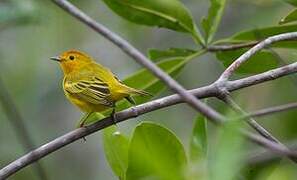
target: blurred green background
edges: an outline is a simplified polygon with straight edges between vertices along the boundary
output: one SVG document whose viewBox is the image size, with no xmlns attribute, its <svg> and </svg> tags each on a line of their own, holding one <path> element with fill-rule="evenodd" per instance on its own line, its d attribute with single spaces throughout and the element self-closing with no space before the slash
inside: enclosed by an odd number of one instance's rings
<svg viewBox="0 0 297 180">
<path fill-rule="evenodd" d="M 22 116 L 36 146 L 41 145 L 74 129 L 76 123 L 83 114 L 65 99 L 62 89 L 62 73 L 57 63 L 49 60 L 50 57 L 69 49 L 77 49 L 88 53 L 101 63 L 109 68 L 122 79 L 140 68 L 133 60 L 112 44 L 49 1 L 30 0 L 26 1 L 12 0 L 0 0 L 0 77 L 9 91 Z M 88 137 L 86 142 L 80 140 L 46 157 L 41 160 L 49 179 L 116 179 L 106 161 L 103 151 L 100 131 Z M 163 29 L 159 29 L 136 25 L 126 21 L 116 15 L 100 0 L 81 1 L 77 0 L 72 2 L 89 15 L 123 37 L 144 53 L 150 48 L 165 49 L 171 47 L 192 48 L 196 49 L 195 45 L 188 35 Z M 241 30 L 276 25 L 281 17 L 285 16 L 293 7 L 279 0 L 256 0 L 252 2 L 248 0 L 230 0 L 227 5 L 216 39 L 227 37 Z M 281 79 L 232 93 L 244 108 L 249 111 L 280 104 L 296 100 L 297 81 L 287 78 Z M 193 121 L 197 113 L 186 105 L 182 104 L 153 112 L 118 125 L 120 130 L 128 134 L 140 120 L 151 120 L 164 125 L 176 133 L 186 148 L 188 147 Z M 213 54 L 207 54 L 192 61 L 185 67 L 177 80 L 188 89 L 199 87 L 213 82 L 225 68 L 220 63 Z M 14 129 L 8 120 L 2 108 L 0 108 L 0 163 L 1 167 L 24 154 L 23 149 Z M 296 110 L 263 118 L 259 121 L 277 137 L 284 142 L 292 141 L 297 135 Z M 208 1 L 181 0 L 193 15 L 197 24 L 203 15 L 207 15 Z M 246 173 L 252 178 L 268 177 L 264 174 L 269 173 L 278 163 L 259 166 Z M 33 180 L 38 179 L 31 166 L 22 170 L 11 178 L 16 180 L 27 179 Z M 285 61 L 290 62 L 294 61 L 297 54 L 293 51 L 281 51 L 280 55 Z M 226 107 L 211 97 L 209 103 L 219 111 L 224 112 Z M 216 129 L 211 124 L 209 129 L 210 138 L 215 138 Z M 290 167 L 290 162 L 286 159 L 283 164 Z M 161 96 L 169 94 L 171 92 L 164 92 Z M 253 149 L 258 146 L 252 145 Z"/>
</svg>

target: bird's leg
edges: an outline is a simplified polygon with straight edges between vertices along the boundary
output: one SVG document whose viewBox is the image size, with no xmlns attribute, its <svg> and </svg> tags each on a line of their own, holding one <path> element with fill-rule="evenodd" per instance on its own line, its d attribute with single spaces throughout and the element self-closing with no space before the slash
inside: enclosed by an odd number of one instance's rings
<svg viewBox="0 0 297 180">
<path fill-rule="evenodd" d="M 115 113 L 115 111 L 116 113 L 115 108 L 113 108 L 111 113 L 110 116 L 114 124 L 116 124 L 116 120 Z"/>
<path fill-rule="evenodd" d="M 85 122 L 89 117 L 92 113 L 93 112 L 89 112 L 86 114 L 85 115 L 79 125 L 81 129 L 81 127 L 84 127 L 84 124 Z M 83 138 L 83 139 L 86 143 L 86 138 L 84 137 Z"/>
<path fill-rule="evenodd" d="M 89 112 L 85 114 L 79 125 L 79 127 L 83 127 L 84 125 L 84 124 L 89 117 L 92 113 L 93 112 Z"/>
<path fill-rule="evenodd" d="M 116 107 L 114 102 L 112 109 L 112 111 L 110 115 L 110 116 L 114 124 L 116 125 L 117 121 L 115 114 L 116 112 Z"/>
</svg>

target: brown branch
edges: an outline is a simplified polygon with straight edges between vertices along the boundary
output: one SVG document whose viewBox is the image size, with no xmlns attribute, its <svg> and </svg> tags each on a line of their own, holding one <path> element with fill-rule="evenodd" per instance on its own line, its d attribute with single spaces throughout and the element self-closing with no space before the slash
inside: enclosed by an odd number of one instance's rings
<svg viewBox="0 0 297 180">
<path fill-rule="evenodd" d="M 261 135 L 268 140 L 269 140 L 278 144 L 283 149 L 287 149 L 287 151 L 290 151 L 288 147 L 287 147 L 283 144 L 267 130 L 259 124 L 257 122 L 253 117 L 249 116 L 247 116 L 247 113 L 230 97 L 232 96 L 226 95 L 224 99 L 226 103 L 227 104 L 234 110 L 239 113 L 243 115 L 246 118 L 243 118 L 247 123 Z M 296 163 L 297 161 L 297 159 L 293 157 L 289 158 Z"/>
<path fill-rule="evenodd" d="M 248 123 L 248 124 L 260 134 L 264 137 L 268 139 L 277 143 L 281 144 L 282 143 L 269 132 L 263 127 L 256 122 L 256 120 L 249 116 L 247 116 L 247 113 L 231 98 L 232 97 L 228 95 L 224 98 L 224 102 L 229 105 L 232 109 L 241 114 L 241 115 L 247 117 L 243 119 Z"/>
<path fill-rule="evenodd" d="M 241 43 L 235 44 L 224 44 L 216 45 L 212 45 L 208 47 L 207 46 L 207 50 L 211 52 L 224 51 L 228 51 L 240 49 L 245 48 L 252 47 L 260 42 L 256 41 L 254 42 Z"/>
<path fill-rule="evenodd" d="M 113 124 L 113 122 L 110 118 L 106 118 L 92 125 L 74 130 L 34 150 L 14 161 L 9 164 L 5 167 L 0 170 L 0 178 L 4 179 L 8 177 L 23 168 L 29 165 L 51 153 L 56 151 L 69 144 L 81 138 L 89 135 Z M 225 88 L 230 92 L 236 90 L 268 81 L 272 80 L 271 77 L 271 73 L 273 73 L 273 79 L 279 78 L 283 76 L 297 72 L 297 63 L 294 63 L 287 66 L 279 68 L 260 74 L 238 80 L 234 81 L 229 81 Z M 183 102 L 179 95 L 171 95 L 166 97 L 165 97 L 142 104 L 125 110 L 120 112 L 116 113 L 117 120 L 120 122 L 137 116 L 163 108 L 177 104 Z M 188 91 L 199 98 L 214 97 L 219 97 L 220 91 L 214 83 L 210 85 Z M 279 154 L 282 156 L 287 154 L 287 149 L 283 154 Z M 259 138 L 256 136 L 255 141 Z M 254 139 L 254 136 L 250 137 Z M 267 143 L 266 141 L 263 142 Z"/>
<path fill-rule="evenodd" d="M 260 117 L 270 115 L 274 113 L 282 112 L 285 111 L 292 110 L 297 108 L 297 102 L 292 102 L 294 103 L 290 103 L 282 105 L 271 107 L 259 110 L 253 112 L 247 113 L 244 115 L 234 119 L 238 119 L 238 120 L 247 118 L 252 117 Z"/>
<path fill-rule="evenodd" d="M 221 124 L 225 119 L 224 117 L 197 99 L 190 93 L 194 93 L 198 97 L 200 97 L 197 92 L 204 93 L 204 96 L 210 95 L 218 97 L 223 89 L 230 91 L 236 89 L 236 83 L 240 84 L 239 80 L 237 81 L 227 81 L 229 77 L 241 63 L 245 61 L 257 51 L 272 43 L 282 39 L 287 39 L 294 38 L 295 34 L 291 37 L 289 33 L 271 37 L 258 44 L 244 55 L 227 69 L 222 75 L 220 79 L 211 85 L 188 92 L 168 75 L 161 70 L 153 63 L 126 41 L 89 17 L 66 0 L 55 0 L 54 2 L 64 9 L 66 11 L 94 30 L 99 33 L 119 47 L 136 61 L 148 69 L 159 78 L 172 90 L 178 93 L 180 95 L 173 95 L 153 101 L 116 113 L 117 120 L 120 122 L 139 115 L 145 113 L 181 102 L 183 100 L 206 116 L 210 120 L 217 124 Z M 60 137 L 49 143 L 27 154 L 0 170 L 0 178 L 6 178 L 24 167 L 74 141 L 106 127 L 110 126 L 113 122 L 109 117 L 87 127 L 77 129 L 65 135 Z M 260 136 L 245 131 L 241 132 L 250 140 L 284 156 L 295 158 L 297 157 L 296 153 L 293 152 L 276 143 L 270 141 Z M 259 83 L 267 80 L 271 80 L 281 76 L 280 74 L 272 73 L 273 74 L 263 73 L 265 75 L 272 75 L 268 77 L 259 76 L 252 76 L 256 79 L 250 79 L 246 78 L 241 82 L 246 82 L 246 84 Z M 296 71 L 295 63 L 288 67 L 276 69 L 279 73 L 288 74 L 290 70 Z"/>
<path fill-rule="evenodd" d="M 261 163 L 266 163 L 270 161 L 281 159 L 282 157 L 277 154 L 270 151 L 264 150 L 255 150 L 251 152 L 250 151 L 247 155 L 247 159 L 246 160 L 248 164 L 253 165 Z M 289 148 L 295 150 L 297 150 L 297 144 L 296 140 L 291 142 L 286 143 Z"/>
<path fill-rule="evenodd" d="M 269 37 L 266 39 L 262 41 L 250 49 L 234 61 L 221 75 L 218 81 L 225 81 L 229 79 L 229 78 L 234 72 L 237 69 L 246 61 L 252 56 L 258 52 L 259 51 L 272 44 L 276 42 L 288 40 L 295 39 L 297 38 L 297 32 L 289 32 L 291 33 L 286 33 L 273 36 Z"/>
</svg>

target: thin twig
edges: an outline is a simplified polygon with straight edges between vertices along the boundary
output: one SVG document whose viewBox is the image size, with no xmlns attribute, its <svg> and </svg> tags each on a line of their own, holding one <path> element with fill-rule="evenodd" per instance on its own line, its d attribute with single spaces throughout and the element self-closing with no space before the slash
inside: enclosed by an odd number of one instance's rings
<svg viewBox="0 0 297 180">
<path fill-rule="evenodd" d="M 161 80 L 173 91 L 177 93 L 192 107 L 214 122 L 215 123 L 221 123 L 225 120 L 223 116 L 196 98 L 191 94 L 187 92 L 184 88 L 171 77 L 157 66 L 150 60 L 134 47 L 125 40 L 107 28 L 103 25 L 97 22 L 91 18 L 72 4 L 66 0 L 53 0 L 56 4 L 73 16 L 100 34 L 104 37 L 112 42 L 122 50 L 128 55 L 130 56 L 137 62 L 146 68 L 150 71 Z"/>
<path fill-rule="evenodd" d="M 263 127 L 256 122 L 256 120 L 251 117 L 247 116 L 247 113 L 231 98 L 232 97 L 228 95 L 224 98 L 224 102 L 229 105 L 232 109 L 244 116 L 246 116 L 249 118 L 245 118 L 246 122 L 260 134 L 264 137 L 268 139 L 277 143 L 281 144 L 282 143 L 270 133 Z"/>
<path fill-rule="evenodd" d="M 207 50 L 211 52 L 224 51 L 228 51 L 240 49 L 250 47 L 252 47 L 260 42 L 256 41 L 254 42 L 241 43 L 235 44 L 224 44 L 216 45 L 212 45 L 208 47 L 207 46 Z"/>
<path fill-rule="evenodd" d="M 284 155 L 288 157 L 295 162 L 296 162 L 297 156 L 296 157 L 296 152 L 289 149 L 285 146 L 281 145 L 277 143 L 275 143 L 267 139 L 262 137 L 263 136 L 258 136 L 252 133 L 246 131 L 242 131 L 242 132 L 248 139 L 253 140 L 253 142 L 257 143 L 261 146 L 265 147 L 271 151 L 276 153 L 282 156 L 284 156 Z"/>
<path fill-rule="evenodd" d="M 250 49 L 234 61 L 221 75 L 218 81 L 225 81 L 229 79 L 229 78 L 240 65 L 246 61 L 252 56 L 259 51 L 275 42 L 283 41 L 297 38 L 297 32 L 289 32 L 291 33 L 286 33 L 273 36 L 269 37 L 256 45 Z"/>
<path fill-rule="evenodd" d="M 2 108 L 8 119 L 14 129 L 14 131 L 17 135 L 17 136 L 23 147 L 23 148 L 26 152 L 32 150 L 36 147 L 35 146 L 29 132 L 28 131 L 25 125 L 24 120 L 21 115 L 16 106 L 9 92 L 6 88 L 1 79 L 0 77 L 0 102 L 2 106 Z M 48 178 L 45 171 L 40 161 L 34 166 L 34 168 L 38 177 L 42 180 L 47 180 Z"/>
<path fill-rule="evenodd" d="M 244 78 L 238 80 L 228 81 L 226 82 L 226 86 L 225 86 L 227 90 L 232 89 L 237 87 L 241 87 L 240 85 L 244 84 L 247 87 L 252 85 L 261 83 L 266 81 L 270 81 L 278 78 L 292 74 L 296 72 L 297 68 L 297 62 L 296 62 L 289 65 L 278 68 L 264 72 L 264 73 L 259 74 Z"/>
<path fill-rule="evenodd" d="M 235 118 L 235 120 L 246 119 L 244 118 L 255 117 L 260 117 L 268 115 L 273 115 L 271 114 L 285 111 L 292 110 L 297 108 L 297 102 L 292 102 L 294 103 L 290 103 L 282 105 L 271 107 L 259 110 L 253 112 L 247 113 L 245 115 Z"/>
<path fill-rule="evenodd" d="M 243 119 L 254 129 L 261 135 L 268 140 L 269 140 L 278 144 L 279 144 L 279 148 L 280 147 L 283 149 L 287 149 L 287 151 L 290 151 L 288 147 L 287 147 L 283 144 L 267 130 L 264 127 L 257 123 L 257 122 L 253 117 L 247 116 L 248 117 Z M 224 101 L 233 109 L 244 116 L 248 115 L 247 114 L 231 97 L 232 96 L 226 95 Z M 296 163 L 297 162 L 297 158 L 295 158 L 291 157 L 290 159 Z"/>
<path fill-rule="evenodd" d="M 105 127 L 112 125 L 114 123 L 108 118 L 100 121 L 96 123 L 87 127 L 74 130 L 44 145 L 16 160 L 12 162 L 5 167 L 0 170 L 0 179 L 6 178 L 23 168 L 31 164 L 49 154 L 56 151 L 69 144 L 81 138 L 89 135 Z M 279 68 L 260 74 L 234 81 L 229 81 L 225 88 L 230 92 L 236 90 L 268 81 L 297 72 L 297 62 L 284 67 Z M 123 121 L 145 113 L 151 112 L 156 110 L 177 104 L 183 102 L 179 95 L 171 95 L 166 97 L 165 97 L 142 104 L 125 110 L 120 112 L 116 113 L 117 118 L 119 121 Z M 213 97 L 217 97 L 220 93 L 215 84 L 210 85 L 188 91 L 199 98 Z M 271 74 L 273 74 L 273 78 L 271 80 Z"/>
<path fill-rule="evenodd" d="M 261 163 L 267 163 L 267 162 L 280 159 L 282 157 L 278 154 L 274 153 L 270 151 L 264 150 L 255 150 L 253 151 L 248 153 L 247 156 L 247 163 L 251 165 L 253 165 Z M 297 150 L 297 144 L 296 140 L 291 142 L 286 143 L 287 145 L 290 149 Z"/>
<path fill-rule="evenodd" d="M 281 66 L 284 66 L 290 64 L 286 62 L 274 49 L 267 47 L 269 48 L 265 48 L 268 49 L 271 54 L 278 60 Z M 296 89 L 297 85 L 297 77 L 295 74 L 294 76 L 290 76 L 290 78 L 292 82 L 295 86 Z"/>
</svg>

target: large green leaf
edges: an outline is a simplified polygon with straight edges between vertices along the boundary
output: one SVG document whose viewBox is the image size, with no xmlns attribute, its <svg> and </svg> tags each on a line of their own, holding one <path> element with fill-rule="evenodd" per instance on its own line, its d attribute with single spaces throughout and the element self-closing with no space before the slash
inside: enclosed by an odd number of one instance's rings
<svg viewBox="0 0 297 180">
<path fill-rule="evenodd" d="M 283 161 L 276 163 L 265 164 L 265 169 L 263 170 L 258 174 L 256 179 L 259 180 L 263 179 L 268 180 L 290 180 L 297 179 L 297 175 L 296 168 L 294 164 L 283 160 Z"/>
<path fill-rule="evenodd" d="M 186 155 L 184 149 L 182 145 L 176 136 L 169 130 L 161 126 L 154 123 L 148 122 L 144 122 L 137 126 L 133 134 L 129 148 L 128 165 L 126 176 L 127 180 L 131 180 L 142 179 L 146 178 L 149 179 L 160 179 L 165 180 L 180 179 L 184 179 L 184 169 L 186 165 Z"/>
<path fill-rule="evenodd" d="M 295 0 L 283 0 L 286 2 L 294 6 L 297 6 L 297 1 Z"/>
<path fill-rule="evenodd" d="M 149 49 L 148 54 L 148 56 L 152 61 L 157 62 L 164 59 L 176 57 L 181 57 L 181 58 L 189 56 L 195 53 L 196 53 L 196 51 L 189 49 L 174 48 L 170 48 L 166 50 L 153 49 Z"/>
<path fill-rule="evenodd" d="M 103 131 L 103 140 L 104 152 L 107 160 L 114 173 L 121 179 L 124 179 L 125 175 L 128 165 L 128 152 L 129 142 L 128 138 L 123 135 L 118 131 L 117 130 L 115 126 L 110 126 L 112 127 L 105 128 Z"/>
<path fill-rule="evenodd" d="M 190 159 L 193 161 L 197 161 L 201 159 L 201 158 L 205 158 L 207 154 L 207 119 L 203 116 L 200 114 L 199 113 L 196 119 L 195 118 L 194 126 L 191 139 L 190 146 Z"/>
<path fill-rule="evenodd" d="M 252 73 L 259 73 L 272 69 L 276 68 L 278 65 L 278 61 L 277 57 L 270 52 L 266 50 L 261 50 L 263 51 L 258 52 L 254 55 L 248 60 L 242 64 L 236 72 L 245 74 Z M 225 67 L 227 67 L 240 56 L 248 50 L 246 49 L 240 49 L 238 50 L 217 52 L 216 55 L 217 59 L 218 59 L 222 62 Z"/>
<path fill-rule="evenodd" d="M 208 15 L 207 17 L 202 19 L 202 26 L 204 30 L 206 37 L 205 36 L 207 44 L 211 42 L 212 41 L 215 34 L 219 25 L 224 9 L 225 8 L 226 0 L 210 0 L 211 5 L 208 11 Z"/>
<path fill-rule="evenodd" d="M 287 16 L 281 19 L 279 23 L 282 24 L 288 23 L 292 22 L 297 21 L 297 9 L 294 9 L 294 10 L 290 12 Z"/>
<path fill-rule="evenodd" d="M 136 0 L 103 0 L 109 7 L 111 9 L 120 16 L 134 23 L 143 25 L 163 27 L 177 31 L 190 33 L 196 37 L 201 43 L 201 37 L 199 32 L 197 31 L 192 18 L 190 14 L 184 5 L 178 0 L 146 0 L 142 1 Z"/>
<path fill-rule="evenodd" d="M 221 43 L 224 42 L 230 43 L 231 42 L 239 42 L 256 41 L 264 39 L 271 36 L 283 33 L 292 32 L 293 32 L 297 31 L 297 24 L 294 24 L 290 25 L 284 25 L 261 28 L 258 28 L 241 32 L 238 33 L 234 35 L 229 38 L 217 41 Z"/>
<path fill-rule="evenodd" d="M 244 151 L 243 143 L 244 139 L 238 130 L 241 126 L 238 122 L 228 122 L 222 127 L 221 127 L 217 136 L 217 142 L 211 150 L 209 157 L 210 158 L 209 163 L 209 174 L 210 180 L 224 180 L 239 179 L 234 177 L 239 173 L 240 169 L 243 165 L 243 149 Z"/>
</svg>

